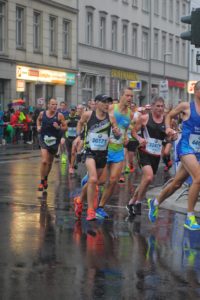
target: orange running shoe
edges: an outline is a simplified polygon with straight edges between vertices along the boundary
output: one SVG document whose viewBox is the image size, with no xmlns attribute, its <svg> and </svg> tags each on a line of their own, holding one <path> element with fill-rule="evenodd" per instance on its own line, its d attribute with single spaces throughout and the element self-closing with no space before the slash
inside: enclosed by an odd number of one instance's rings
<svg viewBox="0 0 200 300">
<path fill-rule="evenodd" d="M 121 176 L 119 179 L 119 183 L 125 183 L 125 179 L 124 176 Z"/>
<path fill-rule="evenodd" d="M 74 206 L 75 216 L 79 219 L 81 218 L 83 207 L 82 200 L 81 202 L 80 196 L 78 196 L 74 198 Z"/>
<path fill-rule="evenodd" d="M 98 202 L 99 188 L 97 184 L 96 187 L 94 201 L 94 208 L 95 210 L 98 206 Z"/>
<path fill-rule="evenodd" d="M 45 190 L 49 187 L 48 186 L 47 180 L 44 180 L 44 182 L 43 186 Z"/>
<path fill-rule="evenodd" d="M 94 209 L 88 208 L 87 211 L 87 215 L 86 219 L 87 221 L 91 221 L 96 220 L 96 213 Z"/>
<path fill-rule="evenodd" d="M 41 182 L 38 187 L 38 191 L 43 191 L 44 190 L 44 186 Z"/>
</svg>

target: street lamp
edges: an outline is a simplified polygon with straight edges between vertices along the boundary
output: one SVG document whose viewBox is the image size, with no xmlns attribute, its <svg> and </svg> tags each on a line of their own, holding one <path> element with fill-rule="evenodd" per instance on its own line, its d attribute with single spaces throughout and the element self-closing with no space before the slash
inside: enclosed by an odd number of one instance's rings
<svg viewBox="0 0 200 300">
<path fill-rule="evenodd" d="M 166 57 L 172 55 L 172 53 L 171 52 L 167 52 L 163 54 L 164 58 L 164 67 L 163 78 L 165 81 L 166 77 L 165 79 L 166 75 L 165 77 L 166 63 Z"/>
</svg>

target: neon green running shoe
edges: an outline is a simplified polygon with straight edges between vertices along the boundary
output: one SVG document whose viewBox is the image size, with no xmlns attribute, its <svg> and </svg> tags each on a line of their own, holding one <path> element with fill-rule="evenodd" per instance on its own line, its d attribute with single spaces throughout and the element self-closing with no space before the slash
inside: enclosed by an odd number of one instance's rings
<svg viewBox="0 0 200 300">
<path fill-rule="evenodd" d="M 66 164 L 67 160 L 67 158 L 66 154 L 62 154 L 61 157 L 61 163 Z"/>
<path fill-rule="evenodd" d="M 131 167 L 127 166 L 125 168 L 125 173 L 128 174 L 130 173 L 130 168 Z"/>
<path fill-rule="evenodd" d="M 194 215 L 190 216 L 187 216 L 184 226 L 186 228 L 190 230 L 200 230 L 200 226 L 196 221 L 196 219 Z"/>
</svg>

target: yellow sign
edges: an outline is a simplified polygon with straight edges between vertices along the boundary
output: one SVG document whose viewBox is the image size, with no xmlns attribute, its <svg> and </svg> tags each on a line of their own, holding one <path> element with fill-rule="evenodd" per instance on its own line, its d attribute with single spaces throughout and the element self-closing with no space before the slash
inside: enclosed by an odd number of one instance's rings
<svg viewBox="0 0 200 300">
<path fill-rule="evenodd" d="M 136 91 L 141 91 L 142 89 L 142 82 L 140 81 L 130 81 L 129 86 L 131 88 Z"/>
<path fill-rule="evenodd" d="M 69 73 L 44 69 L 39 69 L 23 66 L 16 66 L 16 78 L 21 80 L 25 80 L 37 82 L 51 83 L 58 84 L 68 84 L 73 85 L 75 82 L 75 74 L 73 73 Z"/>
<path fill-rule="evenodd" d="M 111 72 L 111 77 L 113 78 L 117 78 L 123 80 L 138 81 L 139 79 L 139 77 L 137 73 L 126 71 L 124 71 L 116 69 L 112 69 Z"/>
<path fill-rule="evenodd" d="M 194 87 L 197 81 L 188 81 L 187 89 L 189 94 L 194 94 Z"/>
<path fill-rule="evenodd" d="M 23 80 L 16 80 L 16 91 L 19 92 L 24 92 L 25 90 L 25 81 Z"/>
</svg>

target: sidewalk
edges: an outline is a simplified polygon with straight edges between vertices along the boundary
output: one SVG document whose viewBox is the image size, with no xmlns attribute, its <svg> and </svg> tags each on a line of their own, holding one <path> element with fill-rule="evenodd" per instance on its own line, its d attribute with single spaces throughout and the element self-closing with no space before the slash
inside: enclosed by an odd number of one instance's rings
<svg viewBox="0 0 200 300">
<path fill-rule="evenodd" d="M 186 214 L 187 212 L 187 206 L 188 192 L 188 188 L 185 186 L 183 186 L 172 195 L 162 203 L 160 207 L 163 208 L 175 211 Z M 147 192 L 147 197 L 150 198 L 155 197 L 160 193 L 162 188 L 158 187 L 154 188 L 153 188 Z M 200 197 L 195 208 L 196 216 L 200 217 Z"/>
<path fill-rule="evenodd" d="M 0 145 L 0 161 L 7 161 L 15 159 L 18 159 L 18 156 L 25 159 L 27 158 L 34 157 L 38 157 L 40 154 L 40 152 L 37 146 L 36 145 L 22 144 L 8 144 L 4 145 Z"/>
</svg>

